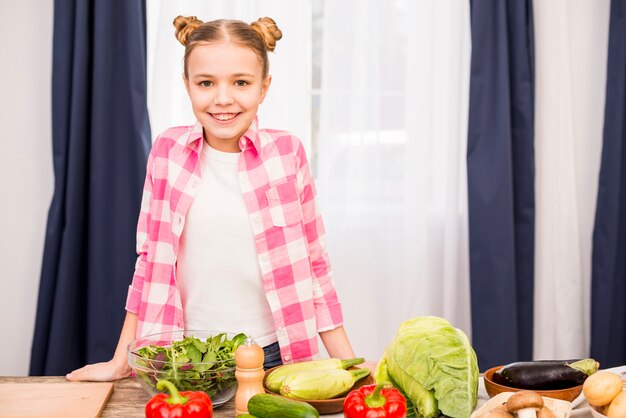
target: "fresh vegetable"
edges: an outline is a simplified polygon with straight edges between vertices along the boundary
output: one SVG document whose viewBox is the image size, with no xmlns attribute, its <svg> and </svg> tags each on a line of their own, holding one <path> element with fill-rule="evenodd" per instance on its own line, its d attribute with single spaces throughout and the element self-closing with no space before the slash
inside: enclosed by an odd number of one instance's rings
<svg viewBox="0 0 626 418">
<path fill-rule="evenodd" d="M 549 360 L 518 362 L 507 365 L 496 371 L 493 375 L 494 382 L 503 385 L 520 389 L 539 390 L 555 390 L 569 388 L 583 384 L 587 378 L 598 370 L 599 363 L 592 359 L 588 358 L 583 360 L 571 361 Z"/>
<path fill-rule="evenodd" d="M 290 374 L 284 379 L 280 389 L 280 394 L 287 397 L 292 398 L 308 400 L 321 400 L 333 398 L 348 392 L 358 380 L 362 379 L 370 374 L 370 369 L 362 369 L 350 370 L 338 369 L 311 371 L 303 371 Z"/>
<path fill-rule="evenodd" d="M 189 391 L 183 392 L 179 392 L 173 384 L 167 381 L 162 380 L 157 382 L 156 388 L 159 390 L 167 389 L 170 393 L 169 397 L 166 393 L 160 393 L 154 396 L 145 406 L 145 412 L 146 418 L 171 418 L 178 417 L 201 418 L 212 418 L 213 414 L 213 409 L 211 400 L 206 393 L 199 391 L 195 392 Z"/>
<path fill-rule="evenodd" d="M 294 363 L 282 366 L 275 369 L 265 378 L 265 387 L 272 392 L 279 393 L 283 380 L 289 375 L 297 372 L 311 370 L 347 369 L 350 367 L 360 364 L 364 362 L 364 358 L 356 358 L 344 360 L 340 360 L 335 358 L 329 358 L 329 359 L 309 361 Z"/>
<path fill-rule="evenodd" d="M 389 381 L 402 392 L 407 400 L 407 416 L 421 416 L 425 418 L 433 418 L 441 413 L 450 417 L 469 417 L 477 402 L 478 382 L 478 368 L 476 355 L 464 333 L 453 327 L 446 319 L 430 316 L 423 316 L 411 319 L 401 324 L 393 341 L 388 345 L 374 375 L 377 382 Z"/>
<path fill-rule="evenodd" d="M 154 387 L 157 379 L 170 381 L 180 390 L 198 390 L 203 391 L 211 397 L 236 385 L 234 351 L 245 342 L 247 336 L 241 332 L 230 340 L 224 332 L 210 337 L 203 341 L 193 336 L 186 336 L 183 340 L 173 342 L 170 346 L 150 345 L 133 352 L 143 358 L 137 361 L 138 366 L 135 371 L 145 382 Z"/>
<path fill-rule="evenodd" d="M 545 406 L 540 410 L 536 413 L 537 418 L 556 418 L 556 416 L 553 411 L 549 408 Z"/>
<path fill-rule="evenodd" d="M 307 403 L 289 399 L 274 395 L 266 394 L 256 394 L 250 398 L 247 405 L 249 414 L 259 418 L 319 418 L 319 413 L 315 408 Z"/>
<path fill-rule="evenodd" d="M 622 391 L 623 385 L 622 381 L 619 375 L 608 371 L 600 371 L 588 377 L 583 384 L 583 393 L 589 404 L 598 407 L 610 404 L 615 397 Z"/>
<path fill-rule="evenodd" d="M 400 392 L 387 383 L 380 383 L 376 385 L 367 385 L 355 390 L 351 391 L 345 399 L 343 409 L 345 418 L 365 418 L 374 416 L 378 418 L 402 418 L 406 417 L 406 400 Z"/>
<path fill-rule="evenodd" d="M 480 416 L 479 418 L 514 418 L 517 416 L 510 413 L 504 409 L 505 410 L 497 409 L 493 409 Z M 556 416 L 550 408 L 544 407 L 536 412 L 536 418 L 556 418 Z"/>
<path fill-rule="evenodd" d="M 506 402 L 506 407 L 508 412 L 517 416 L 517 418 L 536 418 L 538 411 L 542 410 L 544 406 L 543 398 L 536 392 L 527 390 L 523 390 L 514 393 Z"/>
<path fill-rule="evenodd" d="M 621 418 L 626 417 L 626 391 L 622 391 L 614 398 L 608 407 L 606 411 L 606 415 L 610 418 Z"/>
<path fill-rule="evenodd" d="M 400 367 L 395 367 L 393 376 L 389 373 L 387 360 L 384 355 L 377 367 L 375 374 L 375 379 L 377 382 L 386 381 L 390 381 L 395 387 L 399 389 L 404 396 L 407 402 L 407 416 L 414 417 L 422 416 L 428 418 L 438 416 L 440 412 L 437 405 L 437 401 L 434 395 L 434 391 L 425 389 L 422 385 Z"/>
</svg>

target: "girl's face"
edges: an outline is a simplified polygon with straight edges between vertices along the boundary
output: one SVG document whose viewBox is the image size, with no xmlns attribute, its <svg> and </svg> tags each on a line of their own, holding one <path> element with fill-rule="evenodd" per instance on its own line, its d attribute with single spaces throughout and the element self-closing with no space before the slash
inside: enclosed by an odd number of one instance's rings
<svg viewBox="0 0 626 418">
<path fill-rule="evenodd" d="M 231 42 L 221 42 L 195 46 L 187 59 L 188 78 L 183 77 L 187 91 L 190 97 L 194 114 L 204 129 L 204 136 L 210 146 L 218 150 L 228 152 L 240 152 L 239 139 L 249 127 L 257 114 L 258 106 L 262 103 L 270 85 L 271 79 L 269 75 L 263 80 L 261 62 L 251 48 L 243 47 Z"/>
</svg>

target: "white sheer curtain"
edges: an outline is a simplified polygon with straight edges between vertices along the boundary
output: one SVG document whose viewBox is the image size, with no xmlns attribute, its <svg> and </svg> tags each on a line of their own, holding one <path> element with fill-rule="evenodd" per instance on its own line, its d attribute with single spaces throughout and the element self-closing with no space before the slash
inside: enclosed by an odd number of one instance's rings
<svg viewBox="0 0 626 418">
<path fill-rule="evenodd" d="M 591 247 L 602 140 L 610 0 L 534 0 L 536 60 L 536 102 L 535 137 L 536 165 L 536 217 L 534 358 L 575 358 L 589 355 L 590 333 L 590 305 Z"/>
<path fill-rule="evenodd" d="M 273 78 L 269 92 L 259 111 L 259 125 L 264 127 L 288 130 L 300 137 L 308 150 L 310 146 L 310 135 L 311 23 L 311 8 L 310 1 L 268 0 L 147 0 L 148 40 L 148 103 L 153 138 L 167 128 L 173 126 L 193 124 L 195 120 L 182 79 L 184 47 L 176 40 L 172 23 L 176 15 L 194 15 L 204 21 L 219 19 L 238 19 L 249 23 L 263 16 L 273 17 L 283 34 L 283 39 L 278 41 L 275 53 L 269 53 L 270 73 Z"/>
<path fill-rule="evenodd" d="M 320 204 L 326 223 L 335 282 L 343 302 L 347 331 L 358 355 L 377 360 L 402 321 L 417 315 L 435 315 L 444 317 L 469 334 L 470 326 L 466 156 L 470 53 L 469 1 L 427 0 L 417 2 L 409 0 L 346 0 L 324 2 L 324 31 L 320 128 L 317 171 Z"/>
</svg>

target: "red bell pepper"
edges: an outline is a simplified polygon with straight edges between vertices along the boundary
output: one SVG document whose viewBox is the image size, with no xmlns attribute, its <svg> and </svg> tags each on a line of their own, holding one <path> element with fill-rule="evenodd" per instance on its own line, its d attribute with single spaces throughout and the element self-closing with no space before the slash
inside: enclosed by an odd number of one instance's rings
<svg viewBox="0 0 626 418">
<path fill-rule="evenodd" d="M 160 393 L 154 396 L 146 405 L 145 410 L 146 418 L 212 418 L 213 414 L 213 406 L 210 398 L 205 392 L 199 391 L 191 391 L 179 392 L 175 386 L 170 382 L 165 380 L 158 380 L 156 387 L 159 391 L 166 388 L 170 392 L 170 396 L 165 393 Z"/>
<path fill-rule="evenodd" d="M 373 384 L 364 386 L 349 393 L 345 400 L 343 409 L 345 418 L 406 418 L 406 401 L 403 395 L 396 389 L 388 383 L 380 383 L 377 385 Z"/>
</svg>

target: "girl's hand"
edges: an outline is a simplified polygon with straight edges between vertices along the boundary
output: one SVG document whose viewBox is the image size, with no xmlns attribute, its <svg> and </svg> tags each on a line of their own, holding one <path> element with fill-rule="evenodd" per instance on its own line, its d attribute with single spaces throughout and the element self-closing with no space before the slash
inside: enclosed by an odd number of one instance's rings
<svg viewBox="0 0 626 418">
<path fill-rule="evenodd" d="M 126 316 L 117 347 L 112 360 L 104 362 L 87 365 L 71 372 L 65 376 L 69 381 L 112 381 L 130 376 L 131 368 L 127 361 L 127 356 L 126 349 L 133 339 L 136 333 L 137 325 L 137 315 L 131 312 L 127 312 Z"/>
<path fill-rule="evenodd" d="M 131 370 L 129 365 L 125 363 L 121 363 L 114 359 L 107 362 L 103 362 L 88 365 L 73 371 L 65 376 L 69 381 L 112 381 L 127 377 L 130 375 Z"/>
</svg>

